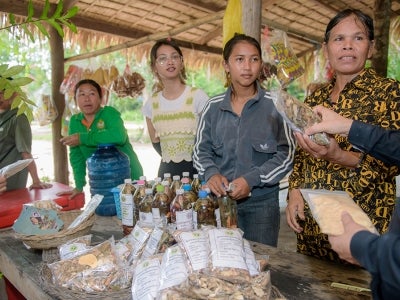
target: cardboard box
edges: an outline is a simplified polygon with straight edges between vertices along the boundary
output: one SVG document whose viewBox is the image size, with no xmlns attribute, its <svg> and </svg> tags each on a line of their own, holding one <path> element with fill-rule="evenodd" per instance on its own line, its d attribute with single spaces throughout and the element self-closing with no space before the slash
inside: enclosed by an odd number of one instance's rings
<svg viewBox="0 0 400 300">
<path fill-rule="evenodd" d="M 69 199 L 69 195 L 58 196 L 57 193 L 71 190 L 72 188 L 61 183 L 53 182 L 51 188 L 47 189 L 34 189 L 30 190 L 27 188 L 9 191 L 7 191 L 0 195 L 0 228 L 10 227 L 19 216 L 22 210 L 23 204 L 30 203 L 39 200 L 54 200 L 57 204 L 61 206 L 63 211 L 74 210 L 82 208 L 85 204 L 85 198 L 84 193 L 80 193 L 72 199 Z"/>
</svg>

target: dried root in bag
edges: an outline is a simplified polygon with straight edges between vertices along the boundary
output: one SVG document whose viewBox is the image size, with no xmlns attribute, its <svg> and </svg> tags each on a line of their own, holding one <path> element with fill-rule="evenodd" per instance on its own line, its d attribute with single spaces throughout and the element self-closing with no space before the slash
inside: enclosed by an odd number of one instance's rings
<svg viewBox="0 0 400 300">
<path fill-rule="evenodd" d="M 151 300 L 156 299 L 158 293 L 160 281 L 159 281 L 161 269 L 160 258 L 159 256 L 154 256 L 148 258 L 139 260 L 134 269 L 132 283 L 132 299 Z"/>
<path fill-rule="evenodd" d="M 185 256 L 181 249 L 177 244 L 168 248 L 163 255 L 161 264 L 160 285 L 159 289 L 161 293 L 166 293 L 166 291 L 170 290 L 186 281 L 188 277 L 188 271 L 187 264 L 185 260 Z"/>
<path fill-rule="evenodd" d="M 91 247 L 91 240 L 92 236 L 93 235 L 89 234 L 87 235 L 78 237 L 71 240 L 59 246 L 58 247 L 59 255 L 61 260 L 68 259 L 72 258 L 90 249 Z"/>
<path fill-rule="evenodd" d="M 72 258 L 59 261 L 48 265 L 51 271 L 53 284 L 73 290 L 78 291 L 83 291 L 87 292 L 116 290 L 125 288 L 129 286 L 131 282 L 130 271 L 122 268 L 118 264 L 117 258 L 114 249 L 114 240 L 112 238 Z"/>
<path fill-rule="evenodd" d="M 207 273 L 208 261 L 209 255 L 208 238 L 206 230 L 195 230 L 193 231 L 176 231 L 174 234 L 175 239 L 185 255 L 189 273 Z"/>
<path fill-rule="evenodd" d="M 268 78 L 275 75 L 279 81 L 282 88 L 286 87 L 290 83 L 304 74 L 305 70 L 300 63 L 291 46 L 286 32 L 276 29 L 272 29 L 264 27 L 261 42 L 262 45 L 264 66 L 261 77 Z"/>
<path fill-rule="evenodd" d="M 191 274 L 186 282 L 182 284 L 177 288 L 175 290 L 185 295 L 190 299 L 192 298 L 197 299 L 214 299 L 212 300 L 221 299 L 234 299 L 249 300 L 270 299 L 271 291 L 271 283 L 269 270 L 268 272 L 263 272 L 252 278 L 249 283 L 239 285 L 210 275 L 200 274 Z"/>
<path fill-rule="evenodd" d="M 213 276 L 237 284 L 250 282 L 251 278 L 246 261 L 246 255 L 243 242 L 242 233 L 241 229 L 229 228 L 216 228 L 208 230 L 209 247 L 210 251 L 209 262 L 209 268 Z"/>
<path fill-rule="evenodd" d="M 321 122 L 321 118 L 316 114 L 313 111 L 309 106 L 290 95 L 286 92 L 282 90 L 275 90 L 271 92 L 271 96 L 277 110 L 293 131 L 298 131 L 304 134 L 304 130 L 314 124 Z M 326 133 L 316 133 L 309 137 L 316 143 L 322 145 L 329 145 L 329 138 Z"/>
<path fill-rule="evenodd" d="M 135 227 L 134 227 L 129 235 L 127 235 L 116 243 L 116 252 L 117 252 L 122 264 L 126 264 L 131 265 L 134 261 L 139 259 L 143 252 L 147 242 L 151 234 L 153 229 L 145 227 L 141 227 L 139 223 L 136 223 Z"/>
</svg>

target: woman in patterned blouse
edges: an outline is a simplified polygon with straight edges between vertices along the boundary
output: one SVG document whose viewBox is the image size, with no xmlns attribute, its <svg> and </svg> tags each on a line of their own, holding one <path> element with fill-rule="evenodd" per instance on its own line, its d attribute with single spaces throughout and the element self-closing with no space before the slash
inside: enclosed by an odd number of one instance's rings
<svg viewBox="0 0 400 300">
<path fill-rule="evenodd" d="M 287 224 L 297 233 L 297 252 L 327 260 L 342 262 L 337 254 L 331 249 L 327 236 L 322 234 L 300 192 L 302 188 L 314 189 L 341 190 L 348 192 L 354 200 L 370 218 L 380 233 L 384 233 L 388 228 L 396 197 L 395 176 L 399 174 L 398 167 L 391 165 L 360 151 L 349 142 L 347 137 L 337 135 L 329 146 L 314 147 L 313 151 L 307 152 L 299 147 L 296 152 L 293 171 L 289 178 L 288 204 L 286 210 Z M 400 83 L 395 80 L 381 77 L 372 69 L 365 67 L 366 61 L 372 56 L 374 44 L 373 20 L 367 15 L 358 10 L 346 9 L 334 17 L 327 26 L 323 48 L 325 55 L 336 74 L 330 82 L 306 98 L 305 103 L 312 107 L 320 105 L 331 109 L 343 116 L 389 129 L 400 129 Z"/>
</svg>

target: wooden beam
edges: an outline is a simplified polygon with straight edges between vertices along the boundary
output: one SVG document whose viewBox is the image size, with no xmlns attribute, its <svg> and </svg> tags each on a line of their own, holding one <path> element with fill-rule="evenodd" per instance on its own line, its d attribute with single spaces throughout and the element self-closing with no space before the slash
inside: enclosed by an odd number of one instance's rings
<svg viewBox="0 0 400 300">
<path fill-rule="evenodd" d="M 219 36 L 222 36 L 222 32 L 223 32 L 222 26 L 220 26 L 215 29 L 215 30 L 210 32 L 206 35 L 201 38 L 198 42 L 198 44 L 203 45 L 207 44 L 209 41 Z"/>
<path fill-rule="evenodd" d="M 186 6 L 190 6 L 210 13 L 214 13 L 225 9 L 226 7 L 226 5 L 222 6 L 220 6 L 215 3 L 212 2 L 214 1 L 207 1 L 207 3 L 202 2 L 204 1 L 194 0 L 176 0 L 174 1 L 182 4 Z"/>
<path fill-rule="evenodd" d="M 309 41 L 310 43 L 315 44 L 322 43 L 323 41 L 323 37 L 315 36 L 299 30 L 294 30 L 290 28 L 291 27 L 284 26 L 273 21 L 268 20 L 267 18 L 263 17 L 262 19 L 262 23 L 270 27 L 284 31 L 288 34 L 293 36 L 294 37 L 300 37 L 305 40 Z"/>
<path fill-rule="evenodd" d="M 162 32 L 158 32 L 144 36 L 140 38 L 128 41 L 124 43 L 118 45 L 112 46 L 72 57 L 65 59 L 65 62 L 80 60 L 120 50 L 128 48 L 142 44 L 146 42 L 154 41 L 160 39 L 174 36 L 189 29 L 200 25 L 206 23 L 214 21 L 220 19 L 222 20 L 223 15 L 225 11 L 220 11 L 220 12 L 203 17 L 186 23 L 180 26 L 170 30 Z"/>
</svg>

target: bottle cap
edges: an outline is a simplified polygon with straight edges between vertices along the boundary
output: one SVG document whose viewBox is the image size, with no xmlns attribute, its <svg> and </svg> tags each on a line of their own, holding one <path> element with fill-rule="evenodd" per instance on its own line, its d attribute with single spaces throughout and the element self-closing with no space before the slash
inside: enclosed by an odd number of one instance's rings
<svg viewBox="0 0 400 300">
<path fill-rule="evenodd" d="M 199 198 L 203 198 L 207 197 L 208 194 L 207 191 L 203 190 L 201 190 L 198 192 L 198 196 Z"/>
<path fill-rule="evenodd" d="M 191 191 L 192 189 L 191 185 L 189 184 L 183 184 L 182 188 L 183 188 L 184 191 Z"/>
</svg>

